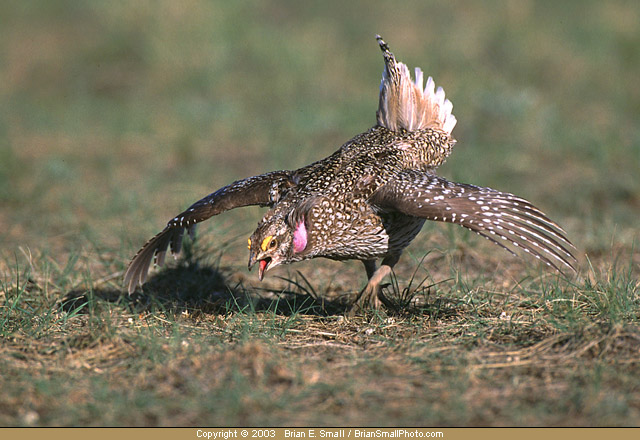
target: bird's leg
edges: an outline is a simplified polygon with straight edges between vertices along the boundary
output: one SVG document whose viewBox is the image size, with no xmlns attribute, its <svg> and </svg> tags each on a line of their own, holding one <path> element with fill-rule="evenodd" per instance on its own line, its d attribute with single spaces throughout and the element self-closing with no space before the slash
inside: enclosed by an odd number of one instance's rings
<svg viewBox="0 0 640 440">
<path fill-rule="evenodd" d="M 362 260 L 363 264 L 364 264 L 367 275 L 368 280 L 370 280 L 373 276 L 377 269 L 376 260 Z"/>
<path fill-rule="evenodd" d="M 369 295 L 365 294 L 366 288 L 359 292 L 356 298 L 352 304 L 348 315 L 353 315 L 356 310 L 363 307 L 367 301 L 368 303 Z M 369 283 L 377 271 L 376 260 L 361 260 L 365 268 Z M 378 308 L 379 304 L 377 306 L 374 304 L 374 308 Z"/>
<path fill-rule="evenodd" d="M 383 259 L 381 266 L 376 269 L 375 260 L 367 260 L 363 261 L 368 277 L 368 282 L 364 289 L 359 294 L 353 305 L 363 309 L 367 304 L 375 309 L 379 309 L 382 303 L 389 308 L 390 302 L 382 295 L 381 283 L 384 278 L 392 272 L 392 269 L 399 259 L 399 255 L 389 255 Z"/>
</svg>

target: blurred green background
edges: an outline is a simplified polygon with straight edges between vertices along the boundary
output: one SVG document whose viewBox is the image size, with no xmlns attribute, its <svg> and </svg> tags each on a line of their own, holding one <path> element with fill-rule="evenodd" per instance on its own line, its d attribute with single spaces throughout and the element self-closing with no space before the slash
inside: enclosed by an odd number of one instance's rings
<svg viewBox="0 0 640 440">
<path fill-rule="evenodd" d="M 111 252 L 125 264 L 132 251 L 187 205 L 232 180 L 274 169 L 295 168 L 329 154 L 354 135 L 369 128 L 374 122 L 382 60 L 374 36 L 379 32 L 399 58 L 411 67 L 419 66 L 445 89 L 459 121 L 454 133 L 459 143 L 440 173 L 451 179 L 496 187 L 529 198 L 563 224 L 580 249 L 593 255 L 609 252 L 612 243 L 629 248 L 637 234 L 640 205 L 640 86 L 640 3 L 633 1 L 489 1 L 483 2 L 259 1 L 3 1 L 0 7 L 0 246 L 9 255 L 19 247 L 62 252 L 88 247 Z M 260 212 L 252 208 L 220 219 L 213 227 L 243 235 L 250 232 Z"/>
</svg>

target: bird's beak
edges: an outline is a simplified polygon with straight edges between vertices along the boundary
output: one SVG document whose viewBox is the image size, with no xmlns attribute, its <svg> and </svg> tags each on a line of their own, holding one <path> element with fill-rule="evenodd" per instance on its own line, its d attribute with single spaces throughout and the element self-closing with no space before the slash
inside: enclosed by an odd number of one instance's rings
<svg viewBox="0 0 640 440">
<path fill-rule="evenodd" d="M 262 281 L 264 277 L 264 273 L 265 273 L 268 267 L 271 262 L 271 258 L 268 257 L 264 259 L 257 260 L 257 256 L 255 252 L 251 252 L 250 255 L 248 265 L 248 270 L 251 270 L 253 266 L 257 263 L 259 263 L 259 271 L 258 276 L 260 281 Z"/>
<path fill-rule="evenodd" d="M 271 258 L 269 258 L 265 259 L 259 260 L 259 280 L 262 281 L 264 276 L 264 274 L 271 261 Z"/>
<path fill-rule="evenodd" d="M 249 257 L 248 266 L 248 270 L 250 271 L 257 261 L 257 256 L 255 252 L 251 251 Z"/>
</svg>

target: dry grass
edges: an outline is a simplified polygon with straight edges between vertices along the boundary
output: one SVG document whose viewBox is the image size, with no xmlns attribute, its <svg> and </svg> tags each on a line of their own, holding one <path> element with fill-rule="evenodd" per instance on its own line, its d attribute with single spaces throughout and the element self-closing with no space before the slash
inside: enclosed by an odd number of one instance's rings
<svg viewBox="0 0 640 440">
<path fill-rule="evenodd" d="M 7 315 L 6 310 L 21 291 L 5 285 L 4 341 L 0 352 L 3 424 L 88 425 L 195 425 L 204 423 L 216 425 L 514 425 L 635 425 L 640 417 L 637 370 L 640 359 L 640 329 L 637 325 L 638 281 L 624 276 L 624 267 L 608 273 L 592 273 L 593 283 L 572 284 L 546 275 L 526 278 L 515 284 L 510 279 L 516 272 L 467 285 L 462 279 L 411 291 L 419 299 L 397 312 L 365 314 L 345 319 L 337 302 L 321 305 L 295 285 L 303 285 L 300 273 L 271 284 L 268 290 L 259 292 L 232 282 L 236 271 L 219 268 L 195 251 L 193 258 L 154 275 L 143 293 L 128 297 L 120 295 L 117 277 L 89 290 L 72 290 L 60 298 L 54 286 L 31 277 L 23 285 L 21 297 Z M 626 304 L 612 304 L 623 294 L 630 295 Z M 315 290 L 320 297 L 336 289 Z M 478 280 L 479 272 L 467 276 Z"/>
</svg>

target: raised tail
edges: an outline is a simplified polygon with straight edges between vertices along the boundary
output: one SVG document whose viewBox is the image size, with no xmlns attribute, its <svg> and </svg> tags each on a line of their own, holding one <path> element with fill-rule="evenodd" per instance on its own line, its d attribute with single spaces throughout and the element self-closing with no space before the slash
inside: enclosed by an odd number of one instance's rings
<svg viewBox="0 0 640 440">
<path fill-rule="evenodd" d="M 376 37 L 384 56 L 385 66 L 380 87 L 379 106 L 377 113 L 377 120 L 378 124 L 392 131 L 397 132 L 402 130 L 413 131 L 429 128 L 439 129 L 450 135 L 457 122 L 455 116 L 451 113 L 453 105 L 445 96 L 444 90 L 439 86 L 436 91 L 432 77 L 428 77 L 425 88 L 423 90 L 423 71 L 419 68 L 415 68 L 415 82 L 411 78 L 409 68 L 404 63 L 398 62 L 386 43 L 377 35 Z"/>
</svg>

